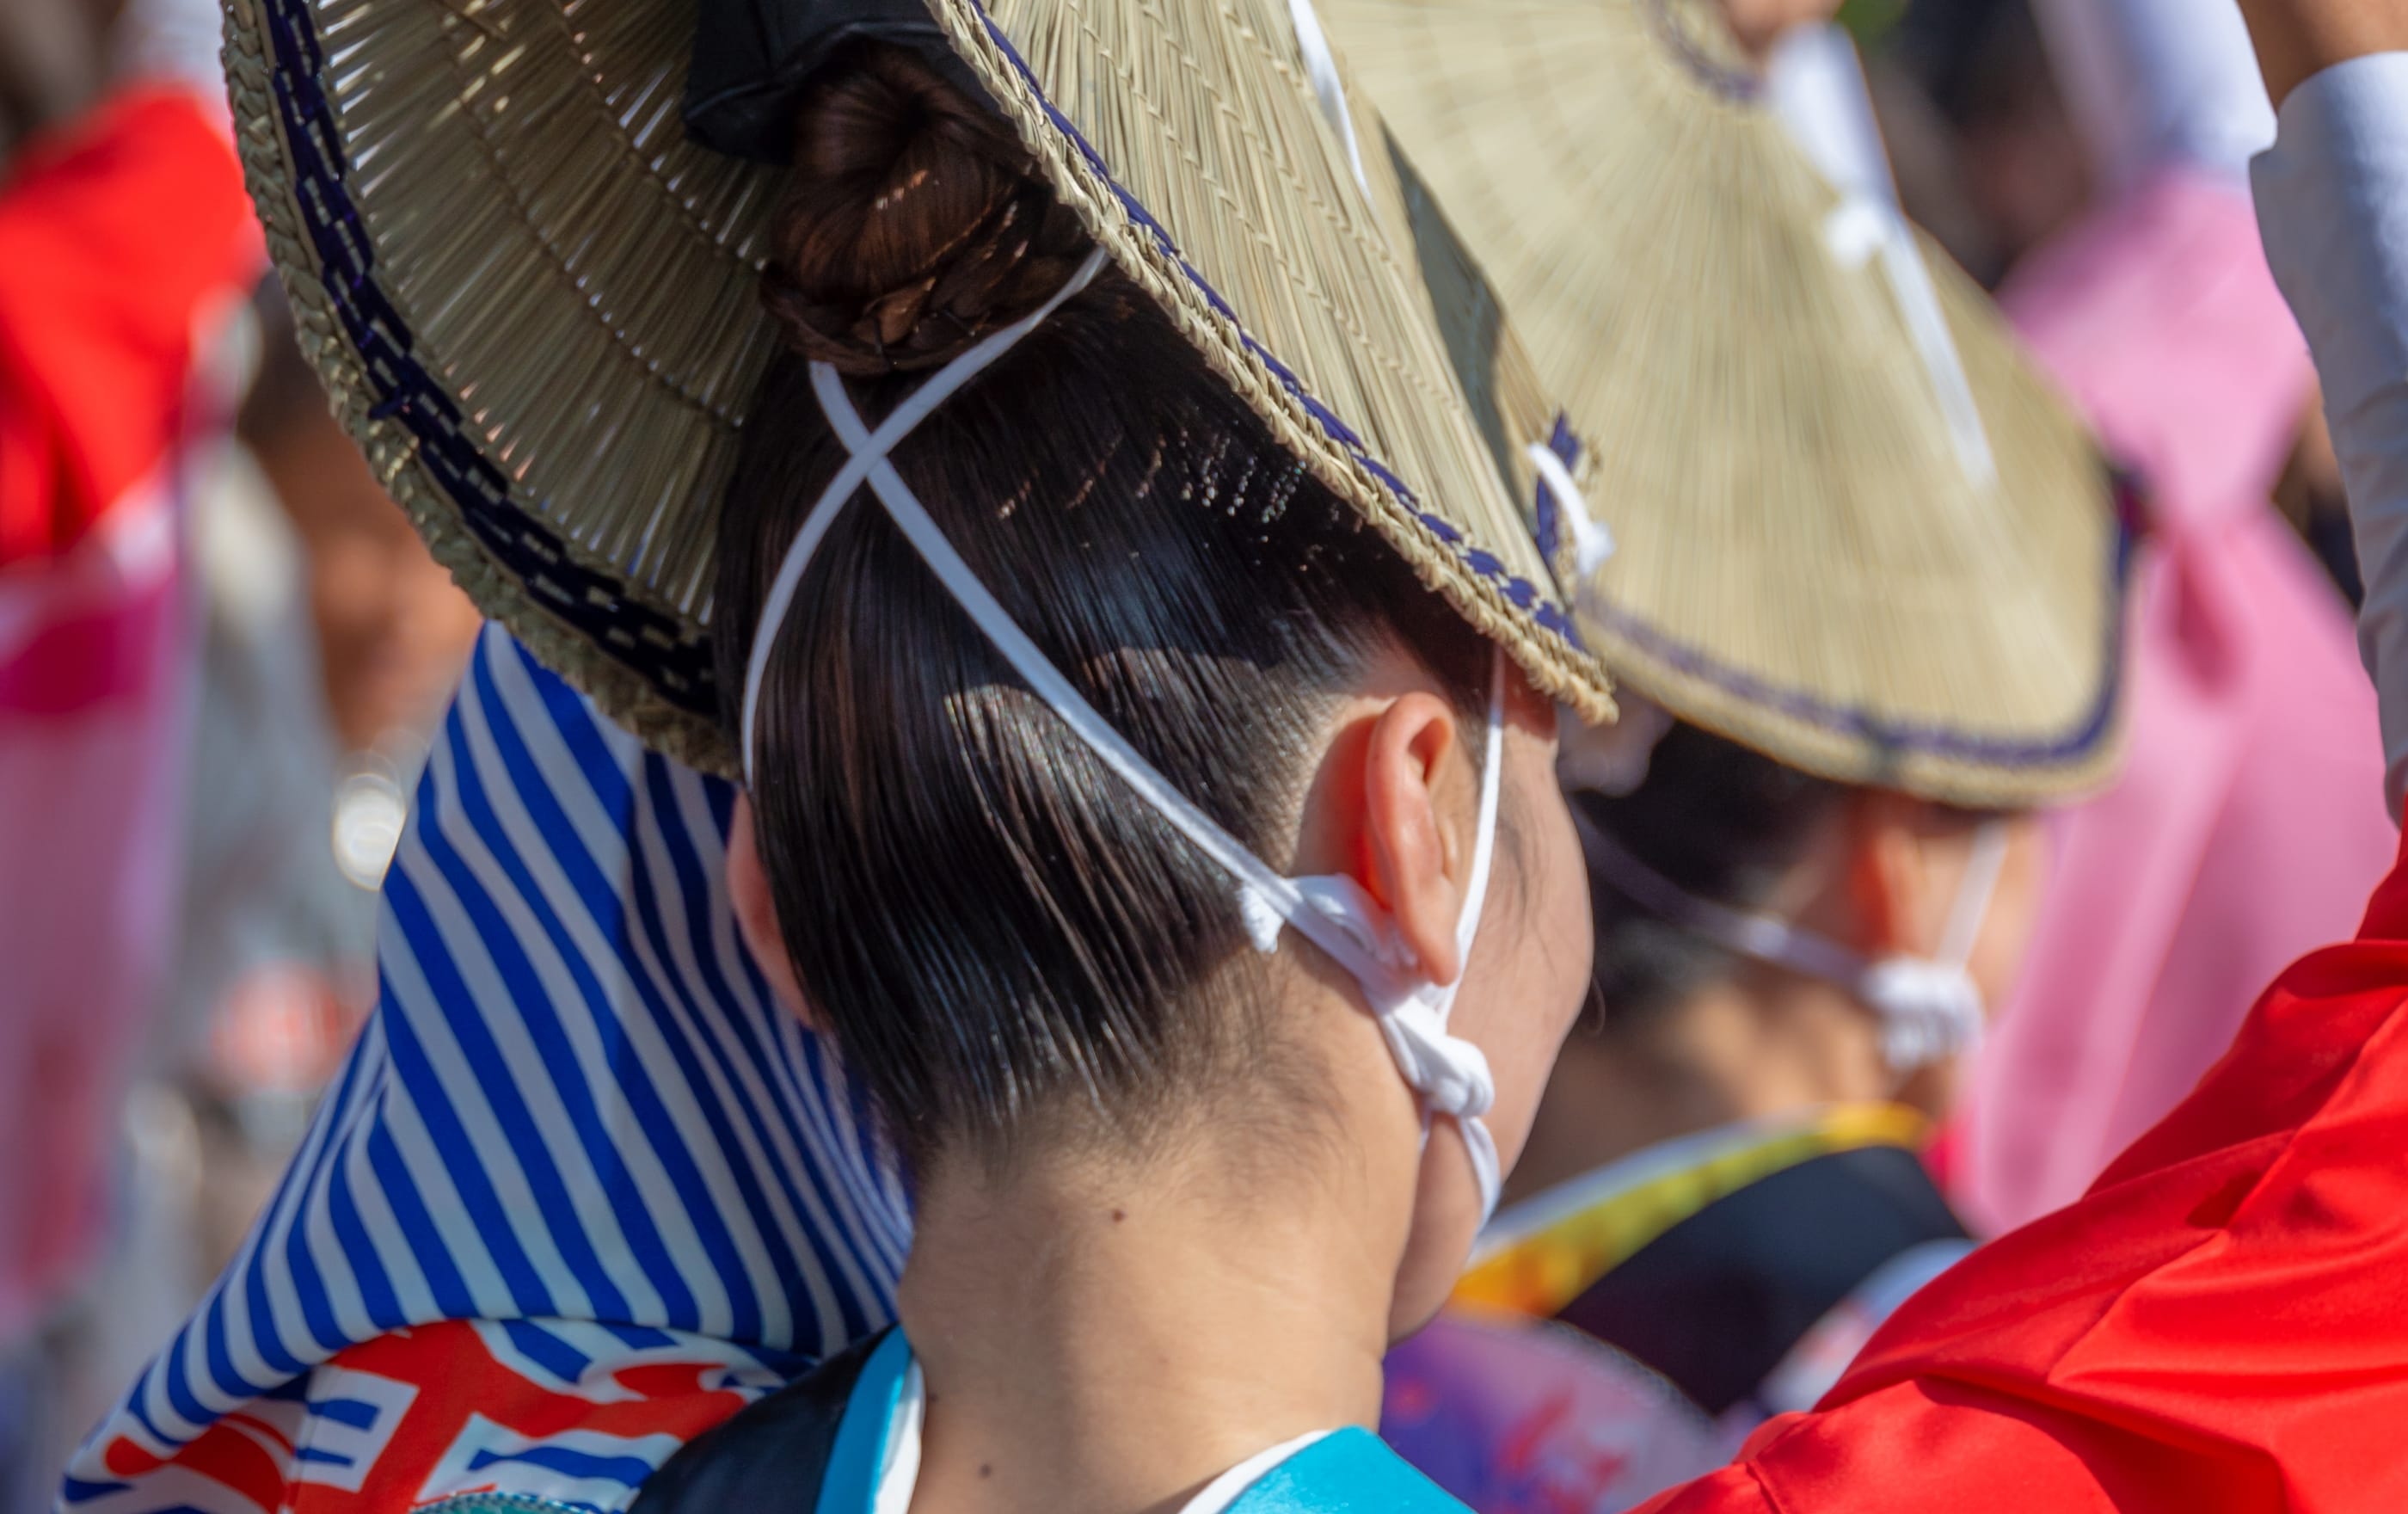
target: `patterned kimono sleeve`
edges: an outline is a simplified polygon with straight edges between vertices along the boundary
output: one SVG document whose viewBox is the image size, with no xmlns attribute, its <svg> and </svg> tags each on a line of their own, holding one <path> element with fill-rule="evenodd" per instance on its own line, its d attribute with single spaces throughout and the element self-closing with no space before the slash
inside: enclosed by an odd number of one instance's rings
<svg viewBox="0 0 2408 1514">
<path fill-rule="evenodd" d="M 173 1507 L 177 1486 L 187 1485 L 213 1509 L 255 1509 L 260 1514 L 385 1514 L 455 1507 L 471 1498 L 589 1514 L 620 1514 L 646 1478 L 685 1443 L 792 1377 L 799 1362 L 684 1333 L 552 1319 L 449 1321 L 397 1331 L 348 1349 L 305 1377 L 226 1416 L 163 1464 L 142 1456 L 129 1441 L 110 1449 L 111 1469 L 130 1479 L 127 1502 L 108 1499 L 90 1507 L 103 1510 Z"/>
</svg>

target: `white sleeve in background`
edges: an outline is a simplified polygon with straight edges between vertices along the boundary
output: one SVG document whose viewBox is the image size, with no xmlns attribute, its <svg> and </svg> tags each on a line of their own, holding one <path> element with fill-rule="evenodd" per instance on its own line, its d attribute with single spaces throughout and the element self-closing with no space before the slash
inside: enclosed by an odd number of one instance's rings
<svg viewBox="0 0 2408 1514">
<path fill-rule="evenodd" d="M 2344 479 L 2366 596 L 2359 625 L 2360 649 L 2378 693 L 2386 761 L 2386 800 L 2398 819 L 2408 783 L 2408 52 L 2358 58 L 2317 75 L 2290 94 L 2281 113 L 2279 140 L 2253 165 L 2257 208 L 2271 267 L 2306 337 L 2322 382 L 2327 412 Z"/>
<path fill-rule="evenodd" d="M 2250 157 L 2273 140 L 2274 122 L 2244 24 L 2230 0 L 2035 0 L 2034 7 L 2060 87 L 2107 193 L 2121 193 L 2159 168 L 2180 165 L 2243 178 Z"/>
<path fill-rule="evenodd" d="M 119 16 L 111 38 L 111 73 L 119 84 L 145 81 L 184 83 L 221 112 L 226 112 L 226 84 L 221 63 L 223 18 L 219 0 L 128 0 Z"/>
</svg>

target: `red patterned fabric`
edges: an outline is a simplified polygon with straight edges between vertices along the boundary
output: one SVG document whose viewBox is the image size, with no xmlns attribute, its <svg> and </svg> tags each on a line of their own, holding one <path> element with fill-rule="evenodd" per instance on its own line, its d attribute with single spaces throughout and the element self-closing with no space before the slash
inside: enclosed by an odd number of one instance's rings
<svg viewBox="0 0 2408 1514">
<path fill-rule="evenodd" d="M 2259 999 L 2232 1049 L 2188 1100 L 2125 1153 L 2080 1203 L 1993 1243 L 1928 1288 L 1899 1313 L 1815 1413 L 1775 1420 L 1755 1435 L 1735 1465 L 1646 1506 L 1653 1514 L 1814 1514 L 1818 1511 L 2186 1514 L 2332 1514 L 2408 1508 L 2408 1319 L 2400 1304 L 2408 1266 L 2408 865 L 2379 887 L 2358 940 L 2302 959 Z"/>
<path fill-rule="evenodd" d="M 165 1459 L 122 1435 L 100 1449 L 98 1461 L 118 1487 L 87 1482 L 70 1487 L 78 1507 L 115 1514 L 176 1507 L 248 1507 L 264 1514 L 398 1514 L 470 1495 L 495 1495 L 599 1514 L 624 1509 L 647 1477 L 685 1443 L 786 1380 L 794 1364 L 695 1335 L 549 1321 L 455 1321 L 397 1331 L 346 1350 L 287 1391 L 252 1401 Z"/>
</svg>

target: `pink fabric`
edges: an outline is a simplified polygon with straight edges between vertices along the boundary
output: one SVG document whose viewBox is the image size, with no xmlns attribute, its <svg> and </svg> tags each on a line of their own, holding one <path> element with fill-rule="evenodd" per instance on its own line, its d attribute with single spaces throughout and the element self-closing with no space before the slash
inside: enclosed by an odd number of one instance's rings
<svg viewBox="0 0 2408 1514">
<path fill-rule="evenodd" d="M 2349 934 L 2399 844 L 2383 806 L 2381 749 L 2373 694 L 2359 666 L 2345 607 L 2267 500 L 2308 406 L 2314 379 L 2301 339 L 2266 268 L 2248 196 L 2224 180 L 2172 171 L 2091 219 L 2020 268 L 2001 297 L 2010 317 L 2120 461 L 2141 474 L 2154 518 L 2134 578 L 2126 661 L 2129 765 L 2114 789 L 2053 819 L 2054 872 L 2030 963 L 1970 1078 L 1956 1200 L 1972 1223 L 1993 1232 L 2019 1224 L 2076 1199 L 2117 1152 L 2171 1109 L 2227 1047 L 2253 998 L 2296 956 Z"/>
<path fill-rule="evenodd" d="M 1727 1462 L 1741 1435 L 1719 1430 L 1661 1377 L 1564 1323 L 1450 1310 L 1387 1356 L 1380 1435 L 1406 1459 L 1478 1514 L 1613 1514 Z"/>
</svg>

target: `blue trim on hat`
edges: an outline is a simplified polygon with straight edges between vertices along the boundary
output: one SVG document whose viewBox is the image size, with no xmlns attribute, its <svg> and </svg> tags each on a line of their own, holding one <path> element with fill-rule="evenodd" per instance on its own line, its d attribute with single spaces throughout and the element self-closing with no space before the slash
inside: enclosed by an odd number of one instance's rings
<svg viewBox="0 0 2408 1514">
<path fill-rule="evenodd" d="M 1707 90 L 1725 101 L 1736 105 L 1761 105 L 1766 90 L 1764 79 L 1752 70 L 1729 68 L 1712 58 L 1684 28 L 1682 21 L 1672 13 L 1670 0 L 1652 0 L 1645 9 L 1665 43 L 1680 64 Z"/>
<path fill-rule="evenodd" d="M 1183 255 L 1173 238 L 1144 205 L 1117 180 L 1102 156 L 1049 97 L 1035 74 L 989 13 L 983 0 L 968 0 L 994 43 L 1007 59 L 1055 129 L 1078 150 L 1091 170 L 1109 187 L 1131 220 L 1148 233 L 1215 312 L 1226 320 L 1247 351 L 1260 361 L 1328 438 L 1386 486 L 1426 529 L 1478 575 L 1495 582 L 1508 601 L 1574 649 L 1582 641 L 1572 620 L 1531 582 L 1514 575 L 1492 554 L 1468 544 L 1460 528 L 1421 508 L 1412 492 L 1395 472 L 1371 454 L 1354 431 L 1305 388 L 1297 376 L 1247 330 L 1231 306 Z"/>
<path fill-rule="evenodd" d="M 707 641 L 688 636 L 675 618 L 628 598 L 612 577 L 578 564 L 561 534 L 514 501 L 509 479 L 480 452 L 452 397 L 419 364 L 409 326 L 376 280 L 375 252 L 349 189 L 338 123 L 321 85 L 323 65 L 308 0 L 261 0 L 272 55 L 271 86 L 294 171 L 293 195 L 302 223 L 294 229 L 316 252 L 329 305 L 355 353 L 373 397 L 368 414 L 405 425 L 415 441 L 415 458 L 458 509 L 464 525 L 488 556 L 517 578 L 533 600 L 643 678 L 681 710 L 715 720 L 717 706 L 711 654 Z"/>
<path fill-rule="evenodd" d="M 372 392 L 370 417 L 401 423 L 414 439 L 416 458 L 453 504 L 484 554 L 515 577 L 535 602 L 645 680 L 682 711 L 710 720 L 717 717 L 716 681 L 708 641 L 688 636 L 676 618 L 627 598 L 612 575 L 577 564 L 563 535 L 515 499 L 509 479 L 481 454 L 454 399 L 417 359 L 410 327 L 376 280 L 375 252 L 349 188 L 339 124 L 321 85 L 323 65 L 308 0 L 262 0 L 272 55 L 271 83 L 294 172 L 293 197 L 301 211 L 298 232 L 316 252 L 327 298 Z M 1419 507 L 1410 488 L 1367 450 L 1361 439 L 1245 329 L 1225 299 L 1183 259 L 1166 229 L 1111 177 L 1100 156 L 1046 95 L 1009 39 L 978 4 L 980 19 L 1046 112 L 1141 225 L 1328 437 L 1388 487 L 1423 526 L 1538 624 L 1577 649 L 1582 642 L 1572 620 L 1531 582 L 1514 575 L 1494 555 L 1467 545 L 1459 529 Z"/>
<path fill-rule="evenodd" d="M 2119 519 L 2109 560 L 2106 672 L 2097 701 L 2071 735 L 2048 740 L 2003 740 L 1969 734 L 1938 725 L 1895 721 L 1858 707 L 1832 703 L 1799 689 L 1784 688 L 1679 642 L 1593 594 L 1583 598 L 1582 613 L 1657 661 L 1759 707 L 1864 743 L 1880 752 L 1928 756 L 2008 769 L 2060 767 L 2095 750 L 2110 734 L 2122 684 L 2125 588 L 2139 539 L 2137 497 L 2132 480 L 2119 472 L 2114 478 Z M 1579 460 L 1579 441 L 1567 427 L 1559 426 L 1550 445 L 1569 469 Z M 1553 557 L 1557 543 L 1542 513 L 1541 539 Z"/>
</svg>

